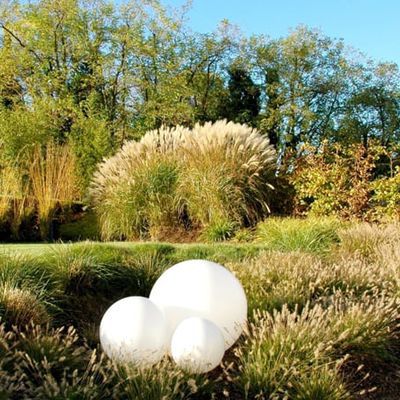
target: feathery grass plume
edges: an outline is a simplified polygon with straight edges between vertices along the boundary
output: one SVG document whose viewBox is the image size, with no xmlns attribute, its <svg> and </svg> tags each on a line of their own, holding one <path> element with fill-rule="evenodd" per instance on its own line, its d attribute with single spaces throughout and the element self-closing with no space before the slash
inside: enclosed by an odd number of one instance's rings
<svg viewBox="0 0 400 400">
<path fill-rule="evenodd" d="M 2 390 L 12 398 L 69 399 L 141 399 L 145 400 L 158 399 L 212 398 L 214 383 L 205 375 L 195 375 L 184 372 L 177 367 L 168 359 L 164 359 L 151 369 L 143 369 L 128 365 L 118 365 L 104 358 L 103 354 L 88 348 L 72 327 L 51 329 L 31 325 L 24 333 L 16 331 L 6 332 L 1 324 L 0 327 L 0 395 Z"/>
<path fill-rule="evenodd" d="M 253 310 L 259 309 L 271 312 L 275 309 L 280 310 L 285 306 L 292 310 L 297 306 L 300 311 L 307 302 L 329 304 L 334 293 L 341 291 L 350 297 L 359 298 L 366 294 L 373 295 L 384 292 L 389 296 L 396 297 L 400 292 L 400 252 L 397 247 L 385 250 L 383 261 L 372 263 L 358 257 L 344 257 L 340 259 L 335 256 L 333 260 L 319 257 L 313 254 L 301 252 L 284 253 L 268 251 L 260 253 L 257 257 L 247 260 L 244 267 L 243 262 L 230 262 L 226 265 L 232 270 L 241 282 L 247 295 L 250 316 Z"/>
<path fill-rule="evenodd" d="M 310 252 L 321 253 L 326 252 L 331 246 L 339 241 L 338 230 L 342 224 L 340 221 L 334 218 L 309 218 L 305 219 L 287 218 L 270 218 L 257 225 L 256 239 L 264 244 L 272 250 L 289 251 L 296 251 L 298 250 Z"/>
<path fill-rule="evenodd" d="M 380 289 L 397 296 L 400 292 L 400 224 L 396 223 L 378 225 L 361 223 L 339 232 L 341 243 L 336 252 L 330 256 L 337 264 L 343 264 L 343 260 L 347 260 L 358 266 L 358 277 L 355 269 L 353 275 L 358 280 L 372 280 Z"/>
<path fill-rule="evenodd" d="M 213 391 L 214 387 L 213 382 L 208 379 L 207 375 L 196 374 L 191 374 L 184 371 L 177 367 L 171 360 L 165 358 L 151 368 L 144 369 L 129 365 L 116 367 L 117 374 L 122 383 L 120 389 L 126 399 L 131 400 L 187 399 L 196 398 L 200 399 L 205 398 L 212 398 Z"/>
<path fill-rule="evenodd" d="M 369 360 L 386 361 L 398 360 L 399 321 L 400 315 L 400 300 L 397 298 L 390 298 L 384 293 L 377 293 L 374 295 L 367 293 L 358 298 L 352 298 L 348 293 L 342 292 L 338 292 L 332 296 L 332 306 L 328 308 L 331 314 L 329 318 L 331 322 L 328 330 L 331 341 L 329 352 L 335 357 L 339 357 L 349 354 L 366 362 Z"/>
<path fill-rule="evenodd" d="M 118 384 L 114 367 L 110 362 L 106 362 L 102 355 L 98 355 L 96 350 L 89 349 L 85 344 L 81 344 L 81 339 L 72 327 L 53 329 L 41 327 L 30 324 L 23 333 L 16 330 L 7 332 L 0 325 L 0 351 L 4 349 L 6 353 L 5 362 L 0 356 L 0 377 L 1 389 L 7 394 L 9 399 L 31 399 L 35 398 L 46 399 L 102 399 L 119 398 L 114 396 Z"/>
<path fill-rule="evenodd" d="M 237 383 L 246 399 L 258 398 L 263 399 L 296 398 L 297 390 L 302 391 L 307 390 L 300 382 L 304 380 L 315 380 L 319 370 L 329 368 L 332 375 L 332 385 L 329 390 L 325 382 L 315 382 L 313 392 L 318 386 L 322 390 L 334 393 L 334 388 L 339 388 L 337 397 L 331 399 L 346 399 L 348 395 L 335 368 L 325 351 L 328 344 L 325 340 L 326 329 L 329 325 L 328 312 L 317 306 L 312 308 L 308 306 L 300 313 L 295 309 L 292 313 L 285 307 L 279 312 L 271 314 L 259 311 L 255 313 L 250 329 L 242 346 L 236 348 L 236 354 L 239 360 L 239 372 Z"/>
<path fill-rule="evenodd" d="M 271 312 L 275 309 L 280 311 L 284 306 L 292 310 L 296 307 L 300 309 L 311 300 L 321 285 L 321 281 L 326 274 L 325 269 L 328 270 L 317 257 L 310 254 L 297 252 L 288 254 L 277 252 L 263 252 L 257 257 L 251 260 L 246 261 L 246 267 L 244 268 L 242 263 L 229 263 L 228 266 L 232 272 L 234 272 L 242 284 L 246 293 L 248 301 L 249 315 L 252 316 L 254 310 L 265 310 Z"/>
<path fill-rule="evenodd" d="M 274 171 L 275 153 L 268 140 L 256 131 L 243 125 L 219 121 L 213 124 L 197 125 L 191 130 L 179 126 L 175 128 L 162 128 L 156 131 L 150 131 L 138 142 L 129 142 L 114 156 L 104 161 L 95 173 L 91 187 L 91 193 L 99 218 L 103 238 L 134 238 L 146 236 L 157 237 L 157 229 L 166 226 L 172 227 L 179 224 L 208 226 L 216 221 L 230 223 L 254 222 L 268 211 L 268 197 L 271 186 L 268 181 Z"/>
<path fill-rule="evenodd" d="M 400 244 L 400 223 L 394 223 L 381 225 L 366 223 L 365 222 L 356 224 L 346 229 L 339 230 L 340 244 L 340 253 L 357 254 L 366 258 L 373 257 L 376 251 L 381 245 L 395 243 Z"/>
<path fill-rule="evenodd" d="M 139 238 L 145 236 L 151 232 L 156 238 L 158 230 L 165 226 L 174 225 L 177 214 L 175 204 L 175 188 L 178 177 L 178 167 L 174 156 L 176 148 L 176 142 L 182 134 L 178 128 L 173 130 L 152 131 L 145 135 L 140 142 L 129 142 L 114 156 L 103 162 L 95 174 L 92 184 L 91 193 L 95 203 L 103 239 Z"/>
<path fill-rule="evenodd" d="M 257 131 L 247 126 L 223 120 L 214 123 L 196 124 L 190 134 L 185 139 L 182 152 L 184 173 L 180 175 L 180 179 L 178 187 L 179 197 L 187 207 L 191 218 L 198 221 L 204 226 L 211 224 L 216 220 L 235 222 L 241 225 L 243 221 L 250 222 L 255 222 L 269 211 L 268 201 L 272 187 L 270 183 L 275 170 L 275 164 L 276 154 L 268 139 Z"/>
<path fill-rule="evenodd" d="M 327 307 L 317 304 L 312 306 L 308 303 L 301 312 L 297 309 L 291 312 L 285 305 L 281 311 L 266 312 L 256 310 L 243 344 L 235 349 L 239 361 L 237 383 L 246 398 L 299 398 L 299 392 L 306 390 L 330 392 L 337 395 L 334 399 L 348 398 L 349 394 L 347 385 L 343 380 L 338 367 L 348 362 L 379 362 L 399 359 L 393 350 L 397 345 L 398 337 L 399 301 L 385 296 L 376 297 L 366 294 L 359 299 L 353 299 L 343 292 L 338 292 L 331 298 L 331 304 Z M 318 379 L 320 369 L 329 371 L 330 379 Z M 304 380 L 310 382 L 309 386 L 300 384 Z M 337 393 L 334 388 L 342 388 Z"/>
<path fill-rule="evenodd" d="M 36 202 L 40 221 L 41 234 L 43 238 L 48 238 L 50 231 L 50 224 L 57 206 L 68 204 L 79 198 L 75 165 L 75 157 L 70 147 L 66 145 L 60 146 L 49 141 L 44 151 L 40 146 L 36 146 L 33 152 L 32 159 L 29 168 L 29 176 L 32 195 Z"/>
<path fill-rule="evenodd" d="M 0 284 L 0 316 L 6 325 L 10 327 L 15 325 L 16 326 L 23 327 L 31 322 L 37 324 L 44 324 L 50 322 L 50 317 L 46 310 L 45 306 L 33 291 L 31 291 L 26 288 L 20 288 L 7 282 L 5 282 Z"/>
</svg>

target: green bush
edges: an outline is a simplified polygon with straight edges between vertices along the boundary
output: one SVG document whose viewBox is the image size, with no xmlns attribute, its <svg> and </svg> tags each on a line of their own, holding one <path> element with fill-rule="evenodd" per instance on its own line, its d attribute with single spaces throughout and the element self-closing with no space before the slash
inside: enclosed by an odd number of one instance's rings
<svg viewBox="0 0 400 400">
<path fill-rule="evenodd" d="M 400 168 L 398 167 L 393 177 L 385 178 L 381 178 L 376 180 L 371 183 L 371 189 L 373 193 L 370 200 L 372 209 L 370 213 L 373 217 L 383 219 L 400 219 Z"/>
<path fill-rule="evenodd" d="M 344 147 L 338 144 L 330 145 L 326 141 L 320 149 L 310 146 L 305 146 L 302 150 L 302 156 L 297 159 L 289 179 L 295 190 L 295 206 L 297 213 L 304 214 L 310 213 L 315 216 L 338 216 L 346 218 L 363 217 L 368 210 L 371 193 L 370 184 L 373 178 L 373 170 L 377 159 L 382 150 L 380 146 L 373 145 L 369 146 L 368 150 L 361 145 L 353 145 L 349 147 Z"/>
</svg>

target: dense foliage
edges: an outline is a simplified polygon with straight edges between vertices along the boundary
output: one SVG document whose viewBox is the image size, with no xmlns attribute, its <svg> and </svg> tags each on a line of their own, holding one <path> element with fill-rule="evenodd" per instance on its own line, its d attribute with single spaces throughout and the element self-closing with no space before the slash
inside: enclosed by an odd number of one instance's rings
<svg viewBox="0 0 400 400">
<path fill-rule="evenodd" d="M 103 0 L 86 1 L 72 0 L 59 1 L 37 0 L 33 2 L 4 3 L 1 9 L 0 59 L 1 135 L 3 156 L 14 156 L 34 143 L 43 143 L 52 138 L 59 142 L 71 141 L 81 146 L 82 167 L 88 167 L 129 138 L 141 136 L 144 132 L 165 125 L 191 125 L 198 121 L 213 121 L 224 118 L 261 128 L 283 153 L 306 141 L 318 146 L 322 140 L 367 144 L 373 138 L 386 147 L 399 139 L 399 77 L 397 65 L 387 63 L 376 64 L 353 52 L 351 57 L 342 42 L 325 36 L 319 32 L 300 26 L 286 37 L 272 40 L 261 36 L 243 37 L 225 21 L 211 34 L 192 33 L 184 22 L 185 9 L 172 11 L 156 1 L 133 0 L 119 5 Z"/>
<path fill-rule="evenodd" d="M 71 199 L 84 199 L 98 163 L 116 153 L 127 140 L 139 140 L 147 131 L 181 125 L 188 128 L 222 119 L 248 125 L 262 133 L 276 149 L 278 177 L 274 182 L 275 194 L 269 205 L 273 213 L 307 212 L 366 218 L 396 217 L 399 213 L 398 182 L 400 119 L 400 77 L 397 64 L 376 63 L 353 50 L 349 51 L 342 41 L 327 37 L 319 31 L 300 26 L 283 38 L 272 39 L 260 35 L 246 37 L 224 20 L 212 33 L 200 34 L 190 30 L 185 19 L 188 6 L 177 9 L 166 7 L 158 0 L 131 0 L 117 3 L 106 0 L 35 0 L 4 2 L 0 5 L 0 218 L 0 237 L 18 239 L 57 238 L 49 220 L 63 222 L 70 218 L 55 211 L 63 208 L 66 212 Z M 72 153 L 70 158 L 76 177 L 67 200 L 55 197 L 57 189 L 47 189 L 51 205 L 43 218 L 43 202 L 31 191 L 29 162 L 40 149 L 44 155 L 50 146 L 67 146 Z M 234 223 L 219 215 L 205 236 L 219 238 L 233 237 Z M 362 171 L 358 177 L 350 160 L 355 158 Z M 173 171 L 160 167 L 160 173 L 173 175 Z M 23 189 L 17 188 L 17 177 L 21 177 Z"/>
<path fill-rule="evenodd" d="M 399 185 L 398 150 L 393 148 L 391 152 L 385 147 L 373 143 L 367 148 L 361 144 L 344 147 L 337 144 L 333 146 L 326 143 L 319 149 L 310 146 L 303 147 L 303 155 L 296 159 L 294 168 L 289 178 L 295 189 L 295 212 L 302 214 L 308 213 L 318 216 L 335 215 L 346 219 L 357 218 L 367 219 L 398 218 L 400 209 L 399 192 Z"/>
</svg>

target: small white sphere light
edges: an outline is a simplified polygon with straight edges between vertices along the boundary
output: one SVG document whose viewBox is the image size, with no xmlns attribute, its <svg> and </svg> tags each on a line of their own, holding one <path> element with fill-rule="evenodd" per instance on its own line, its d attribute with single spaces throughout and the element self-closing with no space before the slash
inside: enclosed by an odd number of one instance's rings
<svg viewBox="0 0 400 400">
<path fill-rule="evenodd" d="M 179 324 L 172 337 L 171 344 L 171 353 L 172 357 L 178 366 L 190 372 L 197 373 L 204 373 L 209 371 L 218 366 L 222 359 L 224 354 L 224 339 L 219 327 L 207 319 L 196 317 L 192 317 L 184 320 Z"/>
<path fill-rule="evenodd" d="M 165 355 L 167 348 L 166 321 L 161 309 L 147 298 L 136 296 L 132 296 L 120 300 L 113 304 L 105 313 L 101 321 L 100 328 L 100 339 L 101 345 L 106 354 L 112 359 L 118 362 L 130 362 L 141 367 L 148 367 L 158 362 Z"/>
<path fill-rule="evenodd" d="M 169 341 L 180 322 L 187 318 L 194 316 L 205 318 L 216 324 L 220 329 L 223 335 L 225 343 L 225 349 L 229 348 L 238 338 L 242 332 L 247 320 L 247 301 L 245 293 L 238 279 L 227 269 L 216 263 L 204 260 L 189 260 L 177 264 L 165 271 L 156 282 L 150 294 L 150 299 L 162 309 L 167 320 Z"/>
</svg>

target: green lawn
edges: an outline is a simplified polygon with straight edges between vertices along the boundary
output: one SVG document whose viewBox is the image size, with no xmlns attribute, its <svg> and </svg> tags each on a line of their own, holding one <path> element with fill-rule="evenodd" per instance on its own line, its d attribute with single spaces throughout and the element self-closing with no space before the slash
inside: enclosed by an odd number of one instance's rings
<svg viewBox="0 0 400 400">
<path fill-rule="evenodd" d="M 102 247 L 110 247 L 119 248 L 132 251 L 147 251 L 172 248 L 181 252 L 189 254 L 193 252 L 216 253 L 232 255 L 236 254 L 240 255 L 245 254 L 252 255 L 268 248 L 268 246 L 261 244 L 220 243 L 187 243 L 181 244 L 162 242 L 101 242 L 83 241 L 85 242 L 63 243 L 12 243 L 0 244 L 0 254 L 18 253 L 35 256 L 56 252 L 61 248 L 75 247 L 83 245 L 90 245 Z"/>
</svg>

